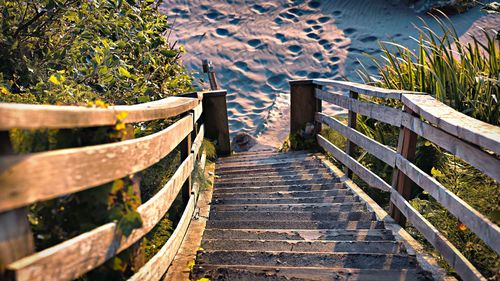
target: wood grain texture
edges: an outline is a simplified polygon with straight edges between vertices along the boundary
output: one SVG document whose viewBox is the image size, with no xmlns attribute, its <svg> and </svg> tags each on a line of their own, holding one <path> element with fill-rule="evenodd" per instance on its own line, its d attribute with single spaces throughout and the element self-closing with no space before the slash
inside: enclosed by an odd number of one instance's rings
<svg viewBox="0 0 500 281">
<path fill-rule="evenodd" d="M 163 217 L 168 210 L 180 191 L 183 184 L 192 172 L 195 161 L 194 155 L 192 153 L 181 165 L 163 188 L 156 194 L 137 209 L 143 221 L 143 227 L 134 230 L 128 237 L 118 235 L 116 222 L 109 223 L 40 252 L 14 262 L 7 267 L 10 275 L 16 280 L 36 281 L 49 280 L 72 280 L 100 265 L 113 256 L 127 248 L 151 230 Z"/>
<path fill-rule="evenodd" d="M 196 107 L 195 106 L 193 110 L 194 114 L 194 122 L 197 122 L 201 116 L 203 112 L 203 104 L 200 102 Z"/>
<path fill-rule="evenodd" d="M 492 151 L 500 156 L 500 127 L 489 124 L 473 118 L 459 112 L 428 95 L 403 95 L 402 98 L 403 103 L 432 124 L 452 135 Z"/>
<path fill-rule="evenodd" d="M 325 114 L 321 113 L 317 113 L 316 116 L 318 122 L 322 122 L 338 132 L 350 140 L 357 145 L 384 162 L 393 167 L 395 166 L 396 152 L 389 147 L 382 144 L 374 140 L 355 130 L 350 128 L 339 121 Z"/>
<path fill-rule="evenodd" d="M 22 155 L 4 156 L 0 158 L 0 185 L 2 192 L 0 199 L 0 211 L 23 206 L 37 201 L 50 199 L 58 196 L 83 190 L 87 188 L 97 186 L 142 170 L 152 165 L 160 160 L 173 150 L 193 129 L 192 115 L 188 115 L 166 129 L 145 137 L 114 143 L 78 148 L 66 149 Z"/>
<path fill-rule="evenodd" d="M 373 103 L 370 103 L 357 100 L 341 95 L 317 89 L 316 92 L 316 97 L 324 101 L 329 102 L 357 113 L 383 122 L 397 127 L 401 126 L 401 119 L 402 111 L 398 109 Z"/>
<path fill-rule="evenodd" d="M 137 272 L 130 278 L 127 280 L 134 281 L 154 281 L 159 280 L 168 269 L 179 249 L 186 233 L 195 209 L 197 195 L 192 193 L 181 218 L 175 230 L 165 244 L 161 248 L 158 253 L 154 256 Z"/>
<path fill-rule="evenodd" d="M 392 190 L 391 195 L 391 201 L 403 214 L 419 232 L 423 234 L 427 241 L 433 245 L 444 258 L 456 271 L 463 280 L 478 280 L 487 281 L 480 273 L 446 238 L 419 213 L 395 190 Z"/>
<path fill-rule="evenodd" d="M 362 165 L 353 158 L 348 155 L 343 151 L 331 143 L 321 135 L 317 135 L 317 140 L 319 145 L 329 152 L 339 161 L 346 166 L 370 186 L 385 191 L 390 191 L 391 187 L 385 181 Z"/>
<path fill-rule="evenodd" d="M 107 108 L 91 108 L 79 106 L 32 105 L 28 104 L 0 103 L 0 130 L 6 130 L 14 128 L 27 129 L 54 128 L 73 128 L 112 125 L 117 123 L 117 115 L 122 112 L 127 112 L 128 116 L 122 121 L 126 123 L 131 123 L 158 119 L 162 119 L 178 115 L 194 108 L 199 104 L 198 99 L 181 97 L 168 97 L 158 101 L 128 106 L 111 106 Z"/>
<path fill-rule="evenodd" d="M 382 98 L 388 98 L 393 99 L 400 100 L 403 93 L 410 94 L 423 94 L 419 92 L 414 92 L 402 90 L 385 89 L 364 84 L 357 83 L 345 81 L 341 81 L 319 78 L 321 79 L 314 79 L 312 80 L 314 84 L 324 86 L 330 86 L 350 91 L 353 91 L 358 93 L 364 95 Z"/>
<path fill-rule="evenodd" d="M 192 144 L 191 152 L 194 153 L 196 159 L 196 157 L 197 157 L 203 142 L 204 136 L 204 126 L 203 123 L 200 127 L 195 139 L 194 140 Z"/>
<path fill-rule="evenodd" d="M 485 243 L 499 254 L 500 252 L 500 228 L 494 223 L 473 208 L 463 200 L 440 184 L 438 181 L 421 170 L 416 166 L 401 156 L 398 156 L 396 162 L 397 168 L 409 177 L 416 184 L 426 191 L 448 210 L 451 213 L 462 222 L 470 228 L 470 230 L 477 234 Z"/>
<path fill-rule="evenodd" d="M 474 145 L 472 145 L 454 136 L 415 117 L 405 113 L 402 118 L 402 125 L 419 135 L 436 144 L 467 162 L 498 182 L 500 182 L 500 161 L 496 157 L 485 152 Z"/>
</svg>

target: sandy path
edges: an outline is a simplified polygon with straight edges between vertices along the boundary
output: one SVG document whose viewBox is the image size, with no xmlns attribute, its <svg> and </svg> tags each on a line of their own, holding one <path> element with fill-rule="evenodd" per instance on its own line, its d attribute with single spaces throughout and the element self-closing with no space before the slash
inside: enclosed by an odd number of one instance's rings
<svg viewBox="0 0 500 281">
<path fill-rule="evenodd" d="M 288 79 L 315 78 L 317 77 L 337 79 L 345 77 L 356 80 L 355 70 L 360 67 L 358 60 L 369 63 L 364 54 L 379 55 L 377 44 L 379 40 L 392 40 L 405 45 L 416 46 L 410 37 L 417 35 L 412 23 L 419 24 L 418 16 L 401 1 L 380 0 L 296 1 L 285 1 L 197 0 L 191 1 L 173 0 L 164 4 L 164 13 L 170 16 L 174 27 L 173 37 L 186 46 L 187 54 L 183 60 L 192 71 L 200 72 L 201 59 L 207 58 L 213 61 L 220 84 L 228 91 L 228 107 L 231 133 L 246 132 L 257 136 L 262 146 L 278 146 L 287 135 L 288 125 Z M 476 26 L 500 27 L 500 16 L 486 16 L 476 8 L 465 14 L 453 16 L 452 19 L 459 33 L 477 32 Z M 376 69 L 368 64 L 370 70 Z"/>
</svg>

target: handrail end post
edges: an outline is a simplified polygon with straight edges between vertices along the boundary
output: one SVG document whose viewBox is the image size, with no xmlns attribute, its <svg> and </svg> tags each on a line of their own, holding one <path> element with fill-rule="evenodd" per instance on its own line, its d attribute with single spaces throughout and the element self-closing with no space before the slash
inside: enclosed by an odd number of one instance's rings
<svg viewBox="0 0 500 281">
<path fill-rule="evenodd" d="M 207 138 L 215 142 L 216 149 L 219 156 L 226 156 L 231 154 L 230 138 L 229 131 L 227 107 L 227 103 L 226 99 L 227 91 L 223 90 L 217 90 L 219 91 L 204 92 L 202 102 L 203 110 L 202 114 L 205 128 L 205 134 Z"/>
</svg>

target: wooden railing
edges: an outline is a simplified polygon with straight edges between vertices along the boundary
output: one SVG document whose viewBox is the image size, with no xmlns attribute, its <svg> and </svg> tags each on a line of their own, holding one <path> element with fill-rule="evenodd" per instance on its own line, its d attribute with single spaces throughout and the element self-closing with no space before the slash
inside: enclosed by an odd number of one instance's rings
<svg viewBox="0 0 500 281">
<path fill-rule="evenodd" d="M 158 101 L 130 106 L 113 106 L 106 108 L 91 108 L 72 106 L 35 105 L 0 103 L 0 273 L 7 280 L 72 280 L 99 266 L 112 257 L 133 245 L 147 234 L 164 217 L 180 191 L 187 206 L 173 234 L 156 255 L 148 260 L 129 280 L 159 280 L 165 272 L 172 261 L 183 239 L 194 211 L 199 191 L 191 181 L 191 173 L 198 162 L 204 163 L 205 158 L 200 150 L 204 136 L 215 140 L 219 154 L 229 154 L 229 137 L 225 93 L 224 90 L 188 94 L 192 97 L 169 97 Z M 155 164 L 180 145 L 181 163 L 177 170 L 161 190 L 137 208 L 143 222 L 142 227 L 133 230 L 129 236 L 117 235 L 117 222 L 108 223 L 40 252 L 34 253 L 34 243 L 27 217 L 27 206 L 33 203 L 51 199 L 88 189 L 138 172 Z M 122 123 L 133 123 L 179 116 L 178 120 L 167 128 L 148 136 L 106 144 L 18 155 L 13 154 L 8 129 L 78 128 L 116 125 L 118 113 L 128 112 Z"/>
<path fill-rule="evenodd" d="M 398 223 L 404 226 L 406 219 L 433 245 L 464 280 L 486 280 L 472 264 L 428 221 L 409 204 L 412 182 L 418 185 L 465 225 L 498 254 L 500 254 L 500 227 L 495 224 L 441 184 L 412 163 L 415 156 L 417 136 L 422 137 L 464 160 L 496 181 L 500 183 L 500 128 L 474 119 L 456 111 L 426 94 L 396 90 L 389 90 L 356 83 L 321 79 L 291 81 L 291 134 L 297 133 L 309 123 L 314 125 L 318 144 L 344 165 L 347 173 L 353 172 L 370 186 L 390 193 L 391 215 Z M 371 118 L 400 128 L 399 142 L 396 150 L 380 143 L 356 130 L 356 114 Z M 358 146 L 395 169 L 392 184 L 386 182 L 351 156 L 354 145 Z M 346 151 L 343 151 L 319 134 L 322 124 L 327 125 L 347 138 Z M 348 126 L 321 112 L 322 100 L 348 110 Z M 358 99 L 358 95 L 398 100 L 403 104 L 403 110 Z M 326 90 L 334 88 L 349 92 L 348 96 Z"/>
</svg>

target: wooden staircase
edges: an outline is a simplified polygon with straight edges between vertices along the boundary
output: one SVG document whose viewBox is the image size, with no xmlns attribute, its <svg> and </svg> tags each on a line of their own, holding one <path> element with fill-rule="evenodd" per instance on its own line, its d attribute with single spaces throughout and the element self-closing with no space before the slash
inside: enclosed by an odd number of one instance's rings
<svg viewBox="0 0 500 281">
<path fill-rule="evenodd" d="M 386 222 L 377 219 L 376 213 L 370 211 L 358 194 L 341 181 L 316 155 L 302 151 L 286 153 L 271 151 L 242 153 L 221 159 L 216 163 L 216 178 L 209 217 L 191 277 L 195 280 L 205 277 L 211 280 L 433 280 L 429 273 L 421 269 L 414 255 L 409 255 L 405 247 L 386 226 Z"/>
</svg>

